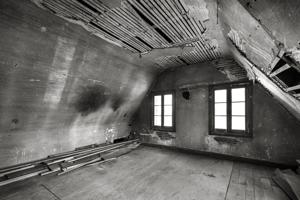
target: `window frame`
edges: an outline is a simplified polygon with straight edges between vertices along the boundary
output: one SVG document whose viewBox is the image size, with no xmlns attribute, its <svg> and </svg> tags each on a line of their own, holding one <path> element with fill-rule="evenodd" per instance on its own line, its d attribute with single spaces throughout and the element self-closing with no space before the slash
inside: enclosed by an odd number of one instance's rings
<svg viewBox="0 0 300 200">
<path fill-rule="evenodd" d="M 248 81 L 236 81 L 238 82 L 234 82 L 218 84 L 209 85 L 209 134 L 212 135 L 225 136 L 248 137 L 252 137 L 252 114 L 253 106 L 252 102 L 253 96 L 253 86 L 252 82 Z M 246 106 L 245 111 L 245 116 L 246 120 L 245 125 L 245 130 L 232 130 L 232 110 L 231 106 L 232 104 L 231 89 L 235 89 L 233 88 L 245 88 L 245 102 Z M 214 91 L 216 90 L 220 90 L 221 89 L 226 89 L 227 91 L 227 99 L 226 103 L 227 113 L 227 128 L 225 129 L 216 129 L 214 128 L 215 106 Z"/>
<path fill-rule="evenodd" d="M 175 91 L 173 90 L 170 90 L 166 91 L 152 92 L 151 95 L 151 128 L 154 130 L 160 131 L 164 131 L 175 132 L 176 130 L 176 121 L 175 108 L 176 104 L 175 97 Z M 163 126 L 164 114 L 164 95 L 168 95 L 166 94 L 171 94 L 172 96 L 172 127 L 167 127 Z M 155 126 L 154 123 L 154 97 L 158 95 L 161 95 L 162 97 L 161 118 L 161 126 Z"/>
</svg>

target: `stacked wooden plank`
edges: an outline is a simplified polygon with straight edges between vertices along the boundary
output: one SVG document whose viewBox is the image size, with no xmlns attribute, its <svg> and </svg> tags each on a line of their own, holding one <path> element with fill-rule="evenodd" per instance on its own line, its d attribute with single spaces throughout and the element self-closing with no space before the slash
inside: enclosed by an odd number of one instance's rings
<svg viewBox="0 0 300 200">
<path fill-rule="evenodd" d="M 4 185 L 18 181 L 27 179 L 38 175 L 43 176 L 53 174 L 61 175 L 74 170 L 90 165 L 97 163 L 102 163 L 110 161 L 123 154 L 127 153 L 138 146 L 138 140 L 130 140 L 128 141 L 106 145 L 100 144 L 95 144 L 87 146 L 82 148 L 78 148 L 73 151 L 50 155 L 46 158 L 34 161 L 3 168 L 0 169 L 0 186 Z"/>
<path fill-rule="evenodd" d="M 285 192 L 288 197 L 292 200 L 300 200 L 300 174 L 297 174 L 293 171 L 288 169 L 286 170 L 282 170 L 276 169 L 275 172 L 275 176 L 272 177 L 273 181 L 281 188 L 283 192 Z"/>
<path fill-rule="evenodd" d="M 156 64 L 164 68 L 191 64 L 215 59 L 221 56 L 218 49 L 212 45 L 211 41 L 203 35 L 206 30 L 205 24 L 196 17 L 189 14 L 189 7 L 181 0 L 129 0 L 123 1 L 120 7 L 111 8 L 100 1 L 86 0 L 80 0 L 76 1 L 68 0 L 63 1 L 55 0 L 41 0 L 39 6 L 44 8 L 65 19 L 81 25 L 94 34 L 128 50 L 134 53 L 142 54 L 156 49 L 166 48 L 192 40 L 197 37 L 197 41 L 189 43 L 195 47 L 194 51 L 184 53 L 179 56 L 162 56 L 156 59 Z"/>
</svg>

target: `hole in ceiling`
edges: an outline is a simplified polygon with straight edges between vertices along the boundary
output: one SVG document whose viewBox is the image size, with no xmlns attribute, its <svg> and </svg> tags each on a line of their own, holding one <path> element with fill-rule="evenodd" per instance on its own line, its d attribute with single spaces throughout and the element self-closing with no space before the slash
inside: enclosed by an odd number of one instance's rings
<svg viewBox="0 0 300 200">
<path fill-rule="evenodd" d="M 279 60 L 279 61 L 275 66 L 272 71 L 272 72 L 275 71 L 287 63 L 282 59 Z"/>
<path fill-rule="evenodd" d="M 277 77 L 281 80 L 289 87 L 290 87 L 300 84 L 300 73 L 294 68 L 292 67 L 284 71 L 277 75 Z"/>
<path fill-rule="evenodd" d="M 82 0 L 77 0 L 78 2 L 92 11 L 96 13 L 101 14 L 98 10 L 91 6 L 89 4 Z"/>
<path fill-rule="evenodd" d="M 184 64 L 189 65 L 184 59 L 179 56 L 177 58 L 183 62 Z"/>
<path fill-rule="evenodd" d="M 153 47 L 147 43 L 147 42 L 140 38 L 141 37 L 136 36 L 135 38 L 137 39 L 144 44 L 150 48 L 153 49 Z"/>
<path fill-rule="evenodd" d="M 170 43 L 174 43 L 173 42 L 163 31 L 156 27 L 154 23 L 147 17 L 138 9 L 134 6 L 135 5 L 130 4 L 131 6 L 135 11 L 145 22 L 156 30 L 158 34 L 160 34 L 164 39 Z M 138 1 L 141 6 L 146 10 L 148 11 L 148 9 L 143 6 L 140 2 L 141 1 Z"/>
<path fill-rule="evenodd" d="M 297 94 L 299 94 L 300 93 L 300 89 L 295 90 L 293 92 Z"/>
</svg>

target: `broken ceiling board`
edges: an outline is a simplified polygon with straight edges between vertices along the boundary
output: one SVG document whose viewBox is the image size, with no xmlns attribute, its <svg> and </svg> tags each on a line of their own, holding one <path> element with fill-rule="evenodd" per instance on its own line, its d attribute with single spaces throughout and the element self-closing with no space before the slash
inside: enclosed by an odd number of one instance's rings
<svg viewBox="0 0 300 200">
<path fill-rule="evenodd" d="M 142 57 L 147 57 L 156 58 L 162 56 L 162 55 L 167 56 L 179 56 L 185 53 L 188 53 L 195 50 L 195 48 L 193 47 L 186 46 L 184 47 L 179 47 L 161 48 L 153 49 L 150 51 L 142 55 Z"/>
<path fill-rule="evenodd" d="M 125 1 L 117 0 L 94 1 L 90 0 L 71 1 L 31 0 L 38 6 L 50 11 L 58 16 L 63 18 L 72 23 L 76 23 L 89 31 L 105 40 L 129 50 L 134 53 L 142 54 L 146 52 L 150 52 L 152 49 L 167 48 L 191 39 L 198 38 L 198 42 L 190 42 L 196 48 L 191 52 L 184 53 L 178 59 L 177 54 L 170 56 L 166 56 L 165 60 L 171 59 L 167 63 L 174 63 L 184 65 L 216 59 L 220 57 L 220 53 L 217 39 L 213 40 L 202 34 L 207 30 L 200 20 L 194 18 L 184 14 L 188 12 L 189 8 L 180 0 L 129 0 Z M 193 2 L 193 9 L 205 10 L 206 5 L 204 1 L 198 2 L 194 1 L 190 1 L 190 6 Z M 170 64 L 162 66 L 162 63 L 156 63 L 163 67 L 170 66 Z M 202 16 L 202 20 L 207 17 Z"/>
<path fill-rule="evenodd" d="M 260 67 L 262 71 L 266 71 L 268 67 L 275 57 L 279 51 L 279 50 L 274 39 L 255 18 L 249 14 L 245 8 L 236 0 L 229 0 L 225 1 L 219 1 L 220 15 L 220 20 L 222 20 L 225 35 L 227 35 L 239 50 L 245 54 L 255 65 Z"/>
<path fill-rule="evenodd" d="M 276 83 L 260 70 L 246 58 L 236 49 L 233 48 L 232 50 L 235 58 L 238 63 L 248 71 L 252 73 L 257 81 L 263 85 L 274 97 L 276 99 L 291 113 L 299 120 L 300 120 L 300 101 L 293 96 L 293 95 L 286 92 L 277 85 Z"/>
<path fill-rule="evenodd" d="M 295 85 L 297 86 L 293 86 L 286 89 L 288 92 L 291 91 L 299 90 L 300 89 L 300 85 Z"/>
<path fill-rule="evenodd" d="M 209 12 L 207 8 L 206 1 L 204 0 L 183 0 L 182 3 L 184 3 L 187 9 L 187 15 L 188 15 L 193 18 L 200 21 L 200 22 L 204 22 L 208 20 L 209 20 L 208 12 L 209 14 Z"/>
<path fill-rule="evenodd" d="M 300 1 L 296 0 L 286 0 L 282 1 L 278 0 L 279 1 L 269 0 L 238 0 L 250 14 L 259 21 L 260 21 L 263 26 L 268 29 L 268 32 L 274 36 L 277 40 L 284 44 L 284 48 L 288 49 L 298 45 L 300 38 L 299 39 L 300 22 L 299 24 L 300 14 L 299 9 L 300 5 Z"/>
<path fill-rule="evenodd" d="M 248 78 L 246 70 L 237 63 L 234 59 L 228 58 L 223 58 L 212 62 L 216 67 L 216 68 L 227 76 L 229 80 L 234 81 L 240 80 L 244 80 Z"/>
<path fill-rule="evenodd" d="M 270 74 L 270 77 L 273 77 L 286 70 L 290 68 L 291 67 L 287 64 L 284 65 Z"/>
</svg>

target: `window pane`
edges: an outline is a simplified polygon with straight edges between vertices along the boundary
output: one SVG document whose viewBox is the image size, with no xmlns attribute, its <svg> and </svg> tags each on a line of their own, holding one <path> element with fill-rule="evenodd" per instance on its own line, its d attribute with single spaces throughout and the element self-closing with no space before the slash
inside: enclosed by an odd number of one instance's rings
<svg viewBox="0 0 300 200">
<path fill-rule="evenodd" d="M 157 126 L 161 126 L 161 116 L 154 116 L 154 125 Z"/>
<path fill-rule="evenodd" d="M 227 90 L 225 89 L 221 90 L 215 90 L 214 93 L 215 98 L 215 102 L 226 102 L 227 100 Z"/>
<path fill-rule="evenodd" d="M 232 130 L 245 130 L 245 117 L 241 117 L 233 116 L 232 119 Z"/>
<path fill-rule="evenodd" d="M 245 102 L 241 102 L 239 103 L 232 103 L 232 115 L 245 115 Z"/>
<path fill-rule="evenodd" d="M 166 94 L 168 95 L 164 95 L 164 105 L 172 105 L 172 94 Z"/>
<path fill-rule="evenodd" d="M 154 96 L 154 105 L 161 105 L 161 95 L 156 95 L 158 96 Z"/>
<path fill-rule="evenodd" d="M 215 103 L 215 115 L 227 115 L 227 110 L 226 105 L 228 104 L 224 103 Z"/>
<path fill-rule="evenodd" d="M 165 116 L 164 119 L 164 126 L 168 127 L 172 127 L 172 116 Z"/>
<path fill-rule="evenodd" d="M 245 88 L 235 88 L 231 90 L 232 94 L 232 102 L 239 101 L 245 101 Z"/>
<path fill-rule="evenodd" d="M 164 115 L 172 115 L 172 106 L 164 106 Z"/>
<path fill-rule="evenodd" d="M 215 116 L 215 129 L 227 129 L 227 117 L 225 116 Z"/>
<path fill-rule="evenodd" d="M 154 115 L 161 115 L 161 106 L 155 106 L 154 113 Z"/>
</svg>

